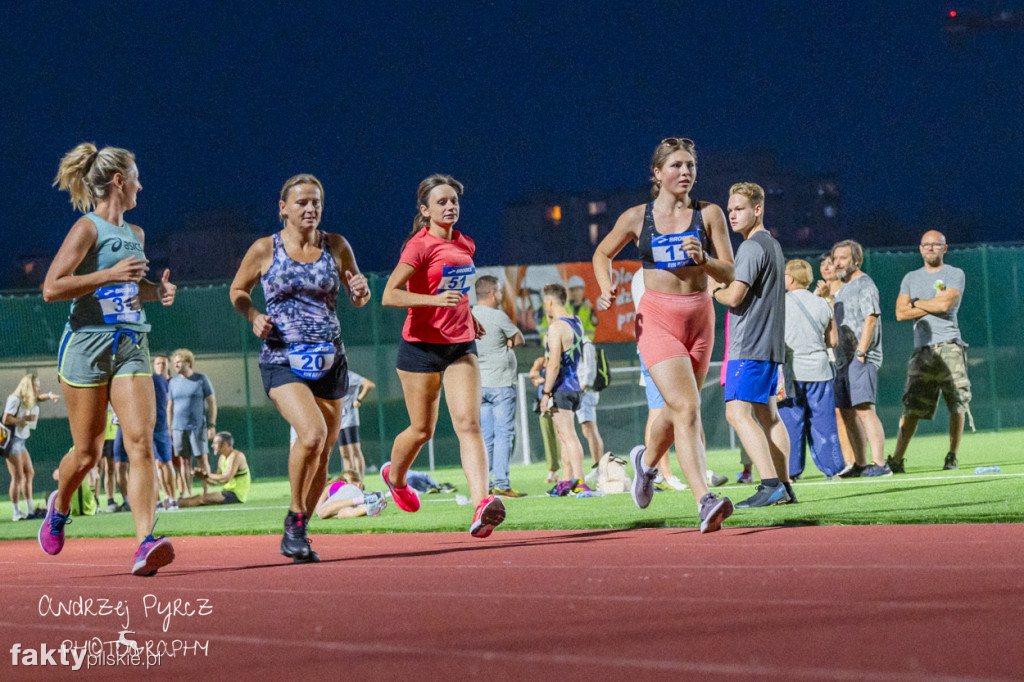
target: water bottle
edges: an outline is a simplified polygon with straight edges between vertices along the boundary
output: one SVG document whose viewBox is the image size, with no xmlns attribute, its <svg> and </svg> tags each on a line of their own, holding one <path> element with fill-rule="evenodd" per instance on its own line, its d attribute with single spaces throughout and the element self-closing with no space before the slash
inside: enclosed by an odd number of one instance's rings
<svg viewBox="0 0 1024 682">
<path fill-rule="evenodd" d="M 977 474 L 997 473 L 1001 472 L 1000 466 L 985 466 L 983 467 L 977 467 L 974 473 Z"/>
<path fill-rule="evenodd" d="M 578 498 L 601 497 L 605 496 L 605 493 L 603 491 L 591 490 L 577 492 L 574 497 Z"/>
<path fill-rule="evenodd" d="M 458 505 L 463 506 L 471 504 L 471 499 L 461 494 L 456 494 L 455 500 Z"/>
</svg>

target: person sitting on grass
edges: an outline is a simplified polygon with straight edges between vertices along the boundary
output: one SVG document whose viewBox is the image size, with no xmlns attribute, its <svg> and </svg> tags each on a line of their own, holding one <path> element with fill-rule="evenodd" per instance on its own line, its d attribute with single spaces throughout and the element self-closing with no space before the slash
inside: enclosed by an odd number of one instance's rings
<svg viewBox="0 0 1024 682">
<path fill-rule="evenodd" d="M 179 502 L 180 507 L 242 503 L 246 502 L 251 484 L 251 473 L 245 454 L 233 448 L 233 437 L 230 432 L 222 431 L 215 434 L 213 441 L 213 452 L 219 456 L 217 473 L 203 471 L 203 467 L 194 467 L 193 475 L 201 479 L 203 487 L 203 494 L 182 498 Z M 221 491 L 208 492 L 209 485 L 224 485 Z"/>
<path fill-rule="evenodd" d="M 386 500 L 383 494 L 379 492 L 372 492 L 364 493 L 359 475 L 355 471 L 347 470 L 337 477 L 330 480 L 321 494 L 316 506 L 316 513 L 321 519 L 336 518 L 351 518 L 363 516 L 378 516 L 386 505 Z"/>
</svg>

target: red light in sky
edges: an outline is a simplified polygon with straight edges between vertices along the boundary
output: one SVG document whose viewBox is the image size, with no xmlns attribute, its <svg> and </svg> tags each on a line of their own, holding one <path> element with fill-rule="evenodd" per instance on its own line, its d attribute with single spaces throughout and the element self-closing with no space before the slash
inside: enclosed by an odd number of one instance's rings
<svg viewBox="0 0 1024 682">
<path fill-rule="evenodd" d="M 954 10 L 950 10 L 949 13 L 950 18 L 954 18 L 957 16 L 957 12 Z"/>
</svg>

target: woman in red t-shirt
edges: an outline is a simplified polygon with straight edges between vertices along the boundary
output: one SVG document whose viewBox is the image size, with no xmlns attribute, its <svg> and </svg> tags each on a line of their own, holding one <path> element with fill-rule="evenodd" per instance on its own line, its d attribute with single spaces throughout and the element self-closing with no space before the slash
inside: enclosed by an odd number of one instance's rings
<svg viewBox="0 0 1024 682">
<path fill-rule="evenodd" d="M 380 470 L 398 508 L 414 513 L 421 506 L 416 492 L 406 484 L 405 476 L 423 445 L 429 441 L 435 430 L 442 384 L 459 444 L 462 464 L 476 508 L 470 534 L 484 539 L 505 517 L 503 502 L 488 493 L 488 463 L 480 426 L 481 382 L 475 341 L 484 331 L 471 314 L 467 293 L 475 281 L 474 241 L 453 228 L 459 217 L 459 199 L 464 186 L 450 176 L 434 174 L 420 183 L 417 193 L 418 212 L 397 264 L 383 291 L 383 306 L 409 308 L 398 355 L 397 366 L 411 425 L 395 439 L 390 460 Z"/>
</svg>

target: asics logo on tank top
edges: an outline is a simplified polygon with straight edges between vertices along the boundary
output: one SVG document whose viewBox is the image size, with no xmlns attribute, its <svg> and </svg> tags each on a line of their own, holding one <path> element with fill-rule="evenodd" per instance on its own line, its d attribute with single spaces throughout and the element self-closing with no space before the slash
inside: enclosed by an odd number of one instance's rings
<svg viewBox="0 0 1024 682">
<path fill-rule="evenodd" d="M 119 251 L 123 248 L 127 251 L 143 252 L 143 246 L 137 242 L 125 241 L 119 238 L 116 238 L 111 241 L 110 251 L 115 253 Z"/>
</svg>

